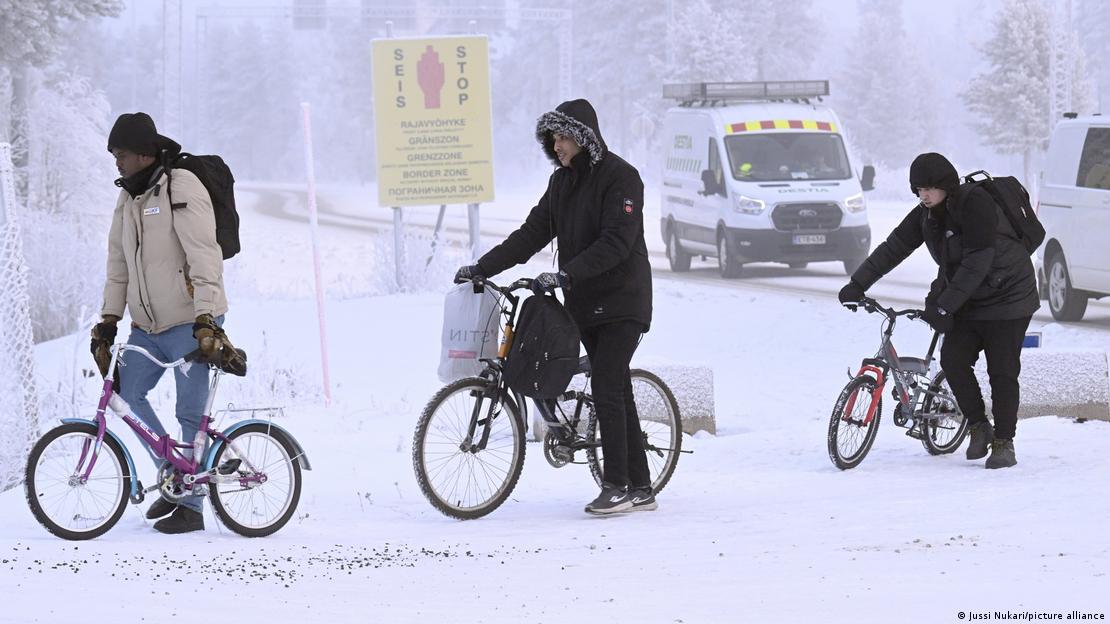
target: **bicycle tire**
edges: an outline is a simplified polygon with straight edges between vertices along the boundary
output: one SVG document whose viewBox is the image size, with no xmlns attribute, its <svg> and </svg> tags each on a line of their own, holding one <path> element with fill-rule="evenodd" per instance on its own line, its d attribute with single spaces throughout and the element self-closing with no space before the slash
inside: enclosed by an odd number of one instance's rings
<svg viewBox="0 0 1110 624">
<path fill-rule="evenodd" d="M 947 443 L 939 444 L 936 439 L 941 429 L 935 424 L 937 421 L 930 419 L 922 419 L 920 424 L 923 445 L 931 455 L 938 455 L 949 454 L 957 450 L 967 435 L 968 425 L 966 418 L 955 409 L 952 414 L 958 415 L 959 423 L 955 426 L 956 431 Z M 931 392 L 943 392 L 949 396 L 948 401 L 956 407 L 955 399 L 947 385 L 945 373 L 941 371 L 933 378 L 929 388 Z M 926 412 L 931 411 L 936 398 L 927 394 L 921 408 Z M 950 417 L 945 420 L 955 420 Z M 940 387 L 943 382 L 945 388 Z"/>
<path fill-rule="evenodd" d="M 861 422 L 866 416 L 866 410 L 870 408 L 873 392 L 877 385 L 876 379 L 863 375 L 851 379 L 841 392 L 834 406 L 830 419 L 827 442 L 829 456 L 834 465 L 841 470 L 853 469 L 862 462 L 873 445 L 881 418 L 882 408 L 882 398 L 880 394 L 871 422 L 865 427 L 846 422 L 844 413 L 851 397 L 858 396 L 852 407 L 852 414 L 858 416 L 854 420 Z M 842 425 L 852 426 L 856 432 L 862 430 L 862 438 L 855 450 L 849 453 L 842 452 L 841 447 L 848 430 L 842 431 Z M 864 408 L 860 416 L 860 407 Z"/>
<path fill-rule="evenodd" d="M 218 519 L 233 532 L 246 537 L 265 537 L 281 529 L 292 517 L 299 503 L 302 487 L 302 470 L 294 445 L 283 433 L 263 423 L 255 423 L 238 429 L 228 436 L 230 442 L 238 442 L 237 449 L 246 455 L 249 463 L 266 475 L 267 480 L 263 483 L 249 487 L 236 483 L 209 483 L 209 494 L 214 512 Z M 240 457 L 229 443 L 222 443 L 211 465 L 217 468 L 229 461 Z M 240 512 L 246 512 L 249 518 L 271 518 L 260 523 L 248 524 L 240 520 Z M 245 461 L 238 466 L 239 477 L 250 477 L 252 472 Z M 289 484 L 284 491 L 279 486 L 283 473 Z M 268 495 L 279 491 L 278 499 Z M 274 512 L 269 512 L 274 505 L 279 505 Z M 255 440 L 261 440 L 256 449 Z"/>
<path fill-rule="evenodd" d="M 85 464 L 79 459 L 95 442 L 98 432 L 97 426 L 91 423 L 68 423 L 48 431 L 31 449 L 26 466 L 24 486 L 26 499 L 33 516 L 53 535 L 68 540 L 86 540 L 100 536 L 112 528 L 120 519 L 128 502 L 132 478 L 124 451 L 114 437 L 105 435 L 92 475 L 86 483 L 75 483 L 72 477 Z M 80 510 L 100 515 L 102 521 L 84 529 L 64 525 L 65 518 L 75 521 L 79 518 L 93 519 Z M 64 504 L 77 504 L 75 511 L 61 511 Z M 50 504 L 57 499 L 57 508 Z M 98 486 L 101 493 L 92 491 Z M 88 508 L 84 503 L 90 501 Z"/>
<path fill-rule="evenodd" d="M 499 386 L 495 391 L 493 410 L 494 426 L 499 427 L 496 437 L 490 432 L 495 445 L 473 453 L 462 448 L 474 405 L 468 407 L 462 415 L 453 405 L 454 398 L 465 394 L 478 401 L 479 413 L 483 419 L 490 414 L 487 395 L 491 382 L 478 376 L 458 380 L 440 389 L 426 405 L 417 424 L 413 441 L 413 464 L 417 482 L 422 492 L 432 506 L 448 517 L 463 520 L 480 518 L 497 509 L 511 494 L 521 476 L 525 455 L 525 441 L 524 424 L 515 401 Z M 474 499 L 468 499 L 471 484 L 477 488 L 482 477 L 487 480 L 489 494 L 478 494 L 476 489 Z M 453 486 L 438 481 L 441 475 L 447 478 L 454 477 Z M 465 473 L 467 480 L 461 496 L 457 489 Z M 454 422 L 446 422 L 448 409 L 454 412 Z M 505 467 L 502 477 L 493 476 L 503 463 Z M 432 451 L 428 445 L 438 445 L 443 449 Z M 479 423 L 474 434 L 481 435 L 482 427 Z M 434 421 L 441 415 L 444 425 Z M 501 425 L 508 425 L 507 436 Z M 478 459 L 483 454 L 489 459 Z"/>
<path fill-rule="evenodd" d="M 642 369 L 631 369 L 630 374 L 635 395 L 638 380 L 653 387 L 658 393 L 650 397 L 646 395 L 636 401 L 637 412 L 647 457 L 653 493 L 658 494 L 667 485 L 675 470 L 682 449 L 682 423 L 679 407 L 673 393 L 663 380 L 653 373 Z M 603 482 L 603 455 L 597 445 L 598 427 L 596 411 L 591 410 L 586 436 L 590 445 L 587 449 L 587 459 L 591 474 L 600 488 Z M 663 427 L 649 427 L 652 433 L 645 431 L 645 414 L 647 414 L 646 422 L 661 425 Z"/>
</svg>

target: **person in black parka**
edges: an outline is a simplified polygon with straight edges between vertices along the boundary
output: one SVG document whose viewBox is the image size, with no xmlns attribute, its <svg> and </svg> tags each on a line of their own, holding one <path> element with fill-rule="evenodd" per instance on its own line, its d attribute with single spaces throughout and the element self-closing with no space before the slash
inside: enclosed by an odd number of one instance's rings
<svg viewBox="0 0 1110 624">
<path fill-rule="evenodd" d="M 838 296 L 842 303 L 858 302 L 867 289 L 924 243 L 938 266 L 938 274 L 926 299 L 924 319 L 937 331 L 945 334 L 939 361 L 969 427 L 971 437 L 966 458 L 979 459 L 991 453 L 985 467 L 1000 468 L 1017 464 L 1012 438 L 1015 434 L 1020 391 L 1019 382 L 1021 348 L 1031 317 L 1040 306 L 1034 269 L 1028 253 L 1001 208 L 985 190 L 970 184 L 961 185 L 955 167 L 943 156 L 936 153 L 919 154 L 910 167 L 910 189 L 922 200 L 860 266 Z M 972 369 L 982 351 L 986 356 L 993 403 L 994 428 L 987 419 L 982 394 Z"/>
<path fill-rule="evenodd" d="M 455 280 L 492 276 L 525 261 L 556 239 L 559 272 L 542 273 L 535 279 L 533 289 L 540 292 L 563 288 L 566 307 L 578 325 L 592 368 L 592 391 L 600 424 L 604 465 L 604 483 L 600 495 L 586 507 L 586 512 L 596 514 L 656 509 L 639 422 L 633 399 L 629 365 L 643 333 L 648 331 L 652 318 L 652 280 L 643 227 L 643 183 L 636 169 L 607 148 L 600 131 L 596 113 L 588 101 L 581 99 L 565 102 L 539 118 L 535 134 L 543 150 L 556 167 L 544 193 L 521 227 L 472 265 L 460 268 Z"/>
</svg>

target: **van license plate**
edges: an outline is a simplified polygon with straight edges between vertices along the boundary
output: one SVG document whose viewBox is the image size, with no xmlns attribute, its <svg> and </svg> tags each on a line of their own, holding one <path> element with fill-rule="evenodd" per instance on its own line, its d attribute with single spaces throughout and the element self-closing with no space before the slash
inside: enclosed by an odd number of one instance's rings
<svg viewBox="0 0 1110 624">
<path fill-rule="evenodd" d="M 826 244 L 826 236 L 823 234 L 811 234 L 807 235 L 794 235 L 793 240 L 793 245 L 821 245 Z"/>
</svg>

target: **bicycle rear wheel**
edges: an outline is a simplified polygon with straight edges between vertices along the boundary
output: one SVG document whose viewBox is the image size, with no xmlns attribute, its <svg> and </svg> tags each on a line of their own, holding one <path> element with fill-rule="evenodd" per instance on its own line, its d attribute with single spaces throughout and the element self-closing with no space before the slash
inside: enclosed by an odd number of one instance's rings
<svg viewBox="0 0 1110 624">
<path fill-rule="evenodd" d="M 877 384 L 874 378 L 865 375 L 854 378 L 844 387 L 837 400 L 831 415 L 827 441 L 829 456 L 836 467 L 844 470 L 856 467 L 861 463 L 872 446 L 876 436 L 881 417 L 882 405 L 881 395 L 874 400 L 876 402 L 871 420 L 867 423 L 867 415 L 872 406 L 873 394 Z"/>
<path fill-rule="evenodd" d="M 926 413 L 939 412 L 941 416 L 921 419 L 920 427 L 923 444 L 930 454 L 935 455 L 952 453 L 960 447 L 967 433 L 968 423 L 958 409 L 943 370 L 934 377 L 929 390 L 942 395 L 942 397 L 926 396 L 921 410 Z"/>
<path fill-rule="evenodd" d="M 33 516 L 51 533 L 67 540 L 86 540 L 102 535 L 118 522 L 125 509 L 131 486 L 131 477 L 123 450 L 113 436 L 105 436 L 92 470 L 87 479 L 82 479 L 96 443 L 98 428 L 90 423 L 70 423 L 52 429 L 36 443 L 29 454 L 25 477 L 25 495 Z"/>
<path fill-rule="evenodd" d="M 302 485 L 302 471 L 294 446 L 282 433 L 261 422 L 241 427 L 228 436 L 230 443 L 224 443 L 218 448 L 212 464 L 220 475 L 217 482 L 209 485 L 213 511 L 222 523 L 234 532 L 247 537 L 263 537 L 272 534 L 284 526 L 292 517 L 299 502 Z"/>
<path fill-rule="evenodd" d="M 413 461 L 416 477 L 421 490 L 430 503 L 443 514 L 458 519 L 475 519 L 490 513 L 502 504 L 514 489 L 522 470 L 525 454 L 525 438 L 523 422 L 515 403 L 501 387 L 492 387 L 489 380 L 472 377 L 458 380 L 442 388 L 427 404 L 418 422 L 413 441 Z M 488 437 L 483 448 L 479 446 L 488 428 Z M 473 436 L 468 436 L 473 421 Z"/>
<path fill-rule="evenodd" d="M 675 470 L 682 446 L 682 423 L 678 405 L 670 388 L 656 375 L 646 370 L 631 369 L 631 375 L 634 399 L 646 454 L 652 490 L 657 494 L 667 485 Z M 598 442 L 598 426 L 596 413 L 591 413 L 586 437 L 590 445 L 587 449 L 587 458 L 591 473 L 599 487 L 603 482 L 604 468 L 603 452 Z"/>
</svg>

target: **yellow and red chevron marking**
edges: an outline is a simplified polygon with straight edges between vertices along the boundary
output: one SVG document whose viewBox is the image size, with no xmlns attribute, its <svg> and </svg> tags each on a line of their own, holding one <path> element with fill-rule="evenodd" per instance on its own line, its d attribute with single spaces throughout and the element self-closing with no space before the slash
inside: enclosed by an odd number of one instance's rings
<svg viewBox="0 0 1110 624">
<path fill-rule="evenodd" d="M 726 133 L 730 134 L 744 132 L 792 129 L 799 130 L 803 129 L 832 132 L 837 132 L 836 124 L 831 122 L 808 120 L 789 120 L 782 119 L 774 120 L 748 121 L 726 125 Z"/>
</svg>

